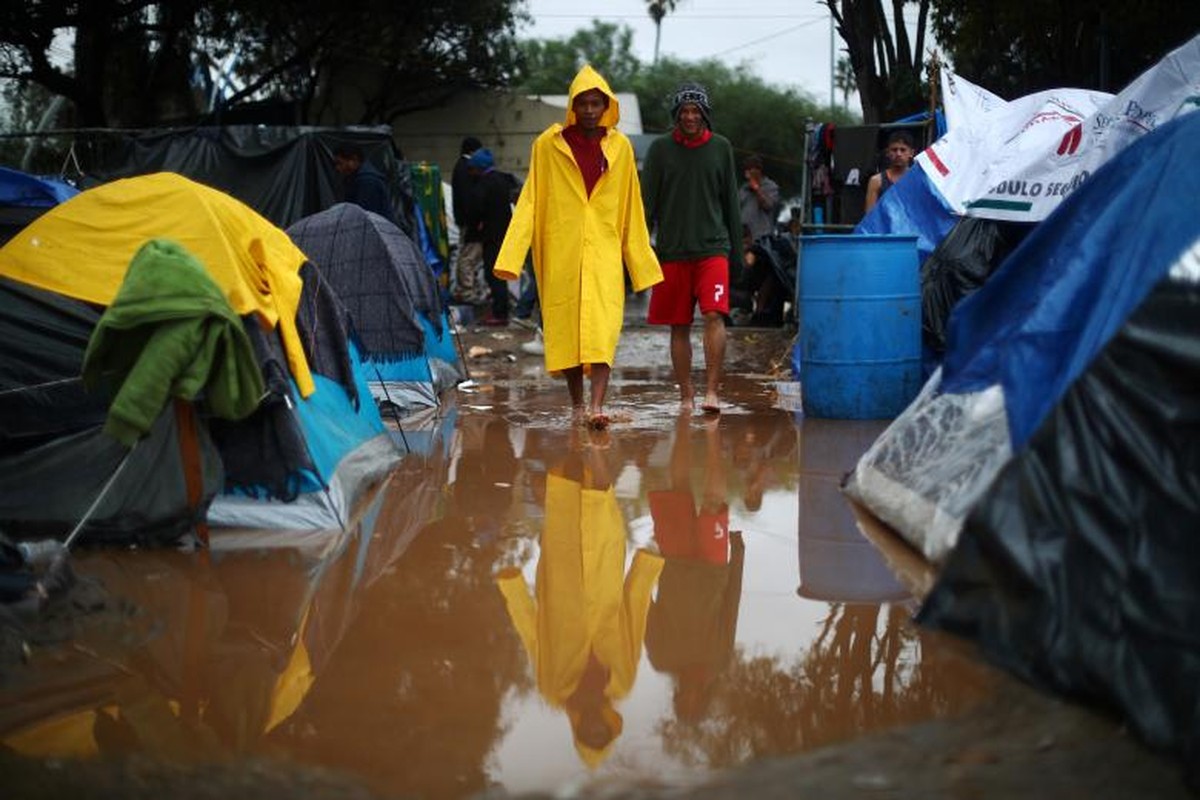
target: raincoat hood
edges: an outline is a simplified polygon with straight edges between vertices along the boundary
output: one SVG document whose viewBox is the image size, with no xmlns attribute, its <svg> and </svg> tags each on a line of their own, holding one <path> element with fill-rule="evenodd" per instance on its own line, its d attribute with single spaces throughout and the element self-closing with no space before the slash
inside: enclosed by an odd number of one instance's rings
<svg viewBox="0 0 1200 800">
<path fill-rule="evenodd" d="M 604 128 L 614 128 L 619 121 L 619 103 L 615 95 L 603 77 L 589 65 L 584 65 L 577 74 L 570 85 L 565 127 L 576 124 L 577 120 L 573 107 L 575 98 L 582 93 L 597 88 L 609 98 L 609 104 L 602 117 L 600 123 Z"/>
</svg>

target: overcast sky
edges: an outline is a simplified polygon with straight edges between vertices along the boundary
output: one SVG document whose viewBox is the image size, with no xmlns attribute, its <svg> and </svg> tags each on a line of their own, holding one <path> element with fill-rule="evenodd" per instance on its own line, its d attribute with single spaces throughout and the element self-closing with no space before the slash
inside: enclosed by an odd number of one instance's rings
<svg viewBox="0 0 1200 800">
<path fill-rule="evenodd" d="M 802 89 L 823 104 L 830 101 L 830 16 L 827 8 L 815 0 L 680 0 L 676 9 L 663 20 L 659 54 L 690 61 L 714 57 L 733 67 L 745 64 L 769 85 Z M 526 7 L 535 20 L 532 26 L 518 33 L 523 38 L 566 38 L 580 28 L 589 28 L 594 18 L 611 23 L 628 25 L 633 31 L 634 54 L 646 64 L 653 62 L 655 27 L 647 12 L 646 0 L 525 0 Z M 835 58 L 843 54 L 841 38 L 834 38 Z M 851 96 L 851 108 L 857 110 L 857 100 Z"/>
</svg>

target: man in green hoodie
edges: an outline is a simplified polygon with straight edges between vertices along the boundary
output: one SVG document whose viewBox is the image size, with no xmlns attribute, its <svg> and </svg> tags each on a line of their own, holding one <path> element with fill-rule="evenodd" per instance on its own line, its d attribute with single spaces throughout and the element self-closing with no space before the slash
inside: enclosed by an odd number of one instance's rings
<svg viewBox="0 0 1200 800">
<path fill-rule="evenodd" d="M 705 391 L 701 406 L 705 413 L 720 414 L 719 392 L 725 348 L 725 318 L 729 312 L 729 277 L 731 264 L 741 265 L 742 245 L 738 182 L 732 147 L 728 139 L 711 131 L 711 107 L 706 88 L 691 82 L 680 85 L 672 100 L 673 130 L 653 141 L 646 155 L 642 178 L 642 191 L 647 223 L 655 233 L 655 247 L 665 279 L 653 289 L 648 312 L 649 323 L 670 325 L 670 352 L 683 410 L 690 413 L 693 407 L 691 326 L 697 304 L 704 321 Z"/>
</svg>

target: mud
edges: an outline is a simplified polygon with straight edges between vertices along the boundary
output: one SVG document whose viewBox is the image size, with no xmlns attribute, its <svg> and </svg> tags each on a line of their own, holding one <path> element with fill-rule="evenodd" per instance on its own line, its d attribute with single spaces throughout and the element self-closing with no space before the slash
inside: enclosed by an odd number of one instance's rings
<svg viewBox="0 0 1200 800">
<path fill-rule="evenodd" d="M 442 409 L 407 418 L 395 438 L 410 454 L 392 478 L 364 497 L 347 532 L 236 532 L 215 538 L 212 552 L 84 550 L 72 559 L 77 585 L 46 611 L 8 611 L 0 656 L 0 763 L 6 797 L 671 797 L 1187 797 L 1178 765 L 1142 747 L 1102 712 L 1040 693 L 979 662 L 964 644 L 918 629 L 909 621 L 935 576 L 923 561 L 842 498 L 837 483 L 885 423 L 804 420 L 789 376 L 790 331 L 731 329 L 724 412 L 717 417 L 680 414 L 666 359 L 665 334 L 633 325 L 625 334 L 610 394 L 611 429 L 590 432 L 571 422 L 564 386 L 520 347 L 534 335 L 524 329 L 467 330 L 461 339 L 472 379 Z"/>
</svg>

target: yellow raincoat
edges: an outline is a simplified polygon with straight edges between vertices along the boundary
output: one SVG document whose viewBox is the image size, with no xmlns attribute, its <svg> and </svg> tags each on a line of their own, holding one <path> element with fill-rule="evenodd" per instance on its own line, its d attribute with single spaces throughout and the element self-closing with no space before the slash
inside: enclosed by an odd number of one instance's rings
<svg viewBox="0 0 1200 800">
<path fill-rule="evenodd" d="M 534 141 L 529 171 L 493 270 L 495 275 L 507 281 L 518 277 L 531 247 L 543 322 L 546 369 L 554 372 L 583 364 L 613 362 L 623 320 L 625 292 L 622 261 L 637 292 L 662 281 L 662 271 L 650 245 L 633 149 L 627 137 L 614 128 L 619 119 L 619 102 L 603 78 L 589 66 L 584 66 L 572 82 L 565 124 L 553 124 Z M 609 105 L 600 123 L 607 129 L 600 146 L 608 165 L 589 196 L 563 130 L 577 121 L 572 107 L 575 96 L 595 88 L 609 96 Z"/>
<path fill-rule="evenodd" d="M 549 473 L 546 488 L 545 525 L 537 571 L 536 601 L 531 597 L 519 569 L 507 569 L 497 577 L 497 584 L 505 599 L 509 614 L 533 665 L 539 690 L 550 704 L 561 709 L 579 684 L 591 654 L 611 672 L 603 694 L 610 703 L 625 696 L 632 688 L 641 655 L 651 594 L 664 564 L 662 557 L 641 549 L 635 553 L 629 572 L 625 573 L 626 527 L 613 490 L 585 489 L 579 482 Z M 609 750 L 595 751 L 578 741 L 576 747 L 589 766 L 595 766 Z M 620 728 L 620 717 L 610 704 L 606 710 L 616 731 Z"/>
<path fill-rule="evenodd" d="M 0 249 L 0 275 L 64 295 L 106 306 L 114 300 L 134 255 L 147 240 L 166 237 L 182 245 L 201 262 L 239 316 L 254 313 L 266 328 L 279 328 L 293 377 L 303 397 L 311 394 L 315 387 L 295 322 L 303 285 L 299 272 L 306 259 L 286 233 L 240 201 L 220 191 L 173 173 L 157 173 L 115 181 L 90 189 L 46 212 Z"/>
</svg>

